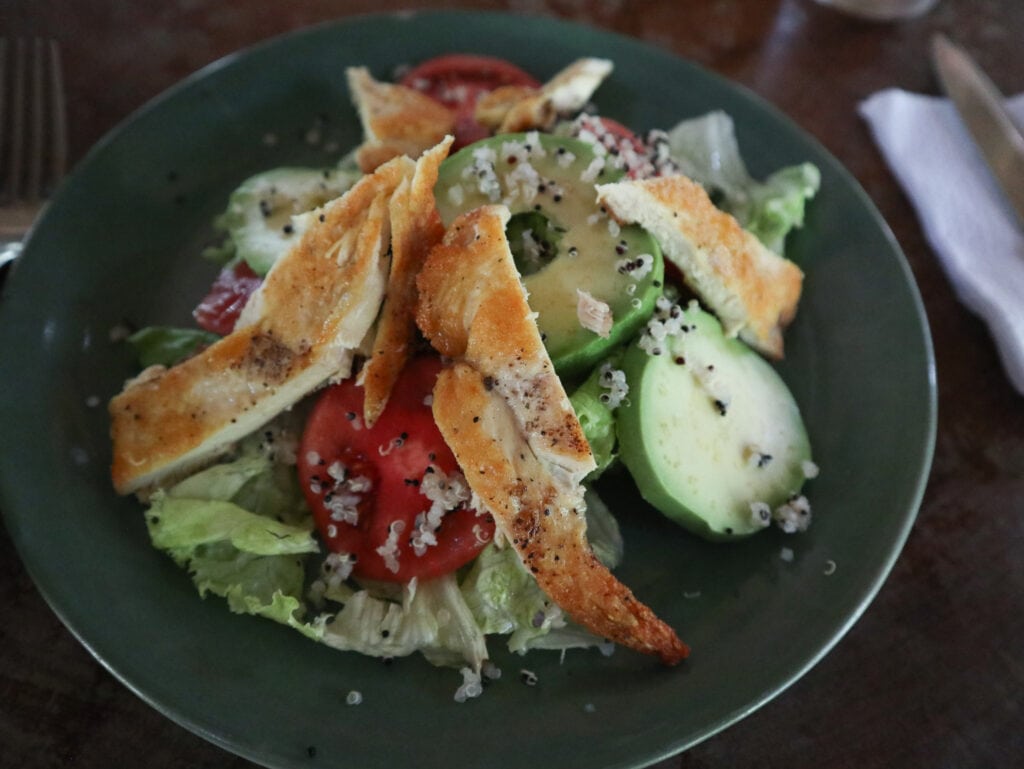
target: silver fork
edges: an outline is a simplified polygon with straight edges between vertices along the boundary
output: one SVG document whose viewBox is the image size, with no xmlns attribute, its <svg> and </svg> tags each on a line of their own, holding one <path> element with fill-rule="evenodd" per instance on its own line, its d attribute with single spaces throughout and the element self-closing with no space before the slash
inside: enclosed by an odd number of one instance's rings
<svg viewBox="0 0 1024 769">
<path fill-rule="evenodd" d="M 59 47 L 55 41 L 36 38 L 30 41 L 20 38 L 12 41 L 5 38 L 0 40 L 0 270 L 19 254 L 22 240 L 45 205 L 46 200 L 65 175 L 67 163 L 67 123 L 63 77 Z"/>
</svg>

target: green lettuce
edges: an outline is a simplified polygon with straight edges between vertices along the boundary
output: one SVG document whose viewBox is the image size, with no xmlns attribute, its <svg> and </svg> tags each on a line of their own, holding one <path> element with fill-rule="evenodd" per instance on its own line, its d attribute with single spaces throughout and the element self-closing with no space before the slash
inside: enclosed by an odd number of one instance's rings
<svg viewBox="0 0 1024 769">
<path fill-rule="evenodd" d="M 820 171 L 812 163 L 804 163 L 780 169 L 761 182 L 751 177 L 741 156 L 731 117 L 722 111 L 713 111 L 703 116 L 681 122 L 667 133 L 671 156 L 685 174 L 705 187 L 719 206 L 730 213 L 768 248 L 780 254 L 784 253 L 785 237 L 793 229 L 803 225 L 806 204 L 817 192 L 820 186 Z"/>
<path fill-rule="evenodd" d="M 153 495 L 146 519 L 152 543 L 159 549 L 178 552 L 217 542 L 227 542 L 239 551 L 259 555 L 274 555 L 319 552 L 319 546 L 312 536 L 312 526 L 294 526 L 246 510 L 229 501 L 181 498 L 158 492 Z"/>
<path fill-rule="evenodd" d="M 243 442 L 235 459 L 209 467 L 152 496 L 145 518 L 152 543 L 188 570 L 201 596 L 211 593 L 225 598 L 231 611 L 262 616 L 291 626 L 315 639 L 323 635 L 323 620 L 308 624 L 301 619 L 306 609 L 303 600 L 307 556 L 320 550 L 313 536 L 313 525 L 290 467 L 275 463 L 262 449 L 257 435 Z"/>
<path fill-rule="evenodd" d="M 601 640 L 569 621 L 560 609 L 542 591 L 513 548 L 492 543 L 479 554 L 461 587 L 467 605 L 484 633 L 508 635 L 508 647 L 512 652 L 524 653 L 532 648 L 563 649 L 601 645 Z M 592 490 L 587 490 L 587 510 L 588 538 L 597 557 L 609 568 L 614 568 L 621 560 L 623 553 L 622 537 L 617 523 L 607 507 Z"/>
<path fill-rule="evenodd" d="M 133 333 L 127 340 L 143 368 L 153 365 L 163 365 L 169 367 L 193 355 L 200 350 L 220 339 L 218 335 L 198 329 L 161 326 L 150 326 Z"/>
<path fill-rule="evenodd" d="M 332 647 L 384 658 L 403 656 L 419 651 L 434 665 L 459 667 L 467 664 L 477 673 L 488 656 L 484 636 L 461 592 L 455 574 L 451 573 L 431 580 L 415 580 L 401 586 L 399 596 L 391 597 L 366 589 L 353 590 L 342 586 L 340 594 L 327 591 L 327 597 L 342 601 L 344 606 L 325 623 L 321 640 Z"/>
</svg>

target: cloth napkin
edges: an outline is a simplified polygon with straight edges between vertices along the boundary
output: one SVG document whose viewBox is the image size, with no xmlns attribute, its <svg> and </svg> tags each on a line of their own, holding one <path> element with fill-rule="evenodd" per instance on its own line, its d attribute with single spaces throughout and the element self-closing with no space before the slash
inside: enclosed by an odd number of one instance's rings
<svg viewBox="0 0 1024 769">
<path fill-rule="evenodd" d="M 915 208 L 924 231 L 960 301 L 987 323 L 1010 381 L 1024 395 L 1024 230 L 1004 197 L 949 99 L 914 94 L 898 89 L 888 89 L 872 95 L 860 105 L 859 113 L 867 122 L 884 157 Z M 1006 101 L 1007 107 L 1019 125 L 1024 125 L 1024 93 Z"/>
</svg>

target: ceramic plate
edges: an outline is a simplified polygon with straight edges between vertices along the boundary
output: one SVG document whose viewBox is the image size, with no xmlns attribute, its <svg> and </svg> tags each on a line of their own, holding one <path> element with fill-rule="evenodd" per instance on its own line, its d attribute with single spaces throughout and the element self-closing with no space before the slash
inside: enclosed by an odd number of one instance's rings
<svg viewBox="0 0 1024 769">
<path fill-rule="evenodd" d="M 107 137 L 82 161 L 39 223 L 5 292 L 0 319 L 2 402 L 2 508 L 9 532 L 43 595 L 82 643 L 133 691 L 174 720 L 230 751 L 272 767 L 309 767 L 311 757 L 345 766 L 630 767 L 647 764 L 688 747 L 748 714 L 797 679 L 829 650 L 863 611 L 886 577 L 912 525 L 930 463 L 935 429 L 934 365 L 925 315 L 907 264 L 877 211 L 838 163 L 789 121 L 749 93 L 676 57 L 626 38 L 547 19 L 481 14 L 426 14 L 361 18 L 288 35 L 213 64 L 149 104 Z M 616 70 L 595 96 L 601 112 L 639 129 L 670 126 L 682 118 L 721 108 L 734 116 L 743 152 L 756 176 L 807 159 L 822 169 L 822 190 L 790 252 L 807 267 L 805 295 L 780 368 L 802 407 L 822 473 L 808 488 L 816 518 L 808 533 L 793 537 L 774 530 L 737 545 L 717 546 L 692 538 L 645 507 L 628 481 L 609 482 L 601 489 L 619 516 L 628 550 L 618 574 L 692 645 L 692 658 L 674 670 L 622 649 L 608 658 L 589 651 L 512 657 L 495 640 L 490 647 L 505 675 L 475 701 L 455 703 L 459 674 L 410 657 L 390 665 L 331 650 L 266 620 L 230 614 L 219 599 L 200 600 L 185 573 L 149 545 L 139 504 L 111 491 L 105 402 L 133 371 L 130 353 L 109 336 L 121 322 L 183 324 L 217 268 L 196 256 L 211 237 L 211 222 L 235 184 L 253 172 L 284 164 L 322 165 L 359 139 L 359 125 L 344 88 L 344 67 L 363 63 L 382 79 L 402 65 L 461 48 L 509 58 L 544 80 L 579 55 L 614 59 Z M 535 671 L 540 683 L 532 688 L 517 680 L 521 667 Z M 364 694 L 361 706 L 344 704 L 350 690 Z"/>
</svg>

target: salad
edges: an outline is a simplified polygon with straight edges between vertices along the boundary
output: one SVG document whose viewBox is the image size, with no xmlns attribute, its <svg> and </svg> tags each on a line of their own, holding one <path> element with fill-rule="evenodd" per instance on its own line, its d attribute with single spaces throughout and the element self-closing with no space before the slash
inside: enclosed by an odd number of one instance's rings
<svg viewBox="0 0 1024 769">
<path fill-rule="evenodd" d="M 804 163 L 755 181 L 742 163 L 729 116 L 715 112 L 642 136 L 596 112 L 589 100 L 613 66 L 600 59 L 579 60 L 544 84 L 506 61 L 457 54 L 423 62 L 392 84 L 353 67 L 347 77 L 366 134 L 363 143 L 330 168 L 277 168 L 243 181 L 216 222 L 224 240 L 205 254 L 224 263 L 222 271 L 194 312 L 197 328 L 146 327 L 129 338 L 144 369 L 111 403 L 115 488 L 142 497 L 151 541 L 189 572 L 200 594 L 222 596 L 232 611 L 268 617 L 328 645 L 386 659 L 421 652 L 430 662 L 462 670 L 457 700 L 478 695 L 490 675 L 488 636 L 500 636 L 511 651 L 596 647 L 610 654 L 609 637 L 674 664 L 686 655 L 685 645 L 610 575 L 625 548 L 615 520 L 592 485 L 604 473 L 628 474 L 651 505 L 700 536 L 726 541 L 755 533 L 774 521 L 788 532 L 806 527 L 811 509 L 800 488 L 817 473 L 798 407 L 766 358 L 782 356 L 782 331 L 796 310 L 802 272 L 780 254 L 818 186 L 817 169 Z M 482 439 L 513 444 L 532 472 L 520 497 L 471 473 Z M 655 640 L 647 644 L 591 619 L 616 601 L 636 607 Z M 515 529 L 523 499 L 547 517 L 552 498 L 568 513 L 553 535 L 539 522 L 531 531 L 541 548 Z M 585 534 L 583 564 L 601 579 L 549 569 L 572 537 Z M 502 377 L 504 363 L 529 367 L 531 379 Z M 330 327 L 331 342 L 321 350 L 312 337 Z M 220 426 L 213 442 L 200 429 L 215 418 Z M 518 357 L 507 355 L 507 338 L 521 338 Z M 326 310 L 308 318 L 306 297 Z M 499 331 L 484 335 L 479 317 Z"/>
</svg>

